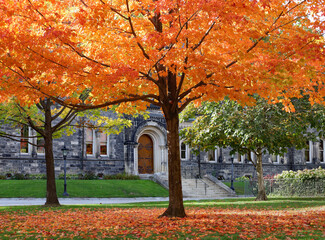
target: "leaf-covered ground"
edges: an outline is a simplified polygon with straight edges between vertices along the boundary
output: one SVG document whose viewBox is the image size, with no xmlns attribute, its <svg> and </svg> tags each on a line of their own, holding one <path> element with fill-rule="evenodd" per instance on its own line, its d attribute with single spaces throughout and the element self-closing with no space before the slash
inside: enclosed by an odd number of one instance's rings
<svg viewBox="0 0 325 240">
<path fill-rule="evenodd" d="M 325 207 L 317 207 L 313 208 L 276 210 L 268 209 L 239 209 L 231 208 L 225 209 L 213 207 L 208 208 L 187 208 L 188 217 L 181 219 L 157 218 L 163 212 L 163 208 L 132 208 L 128 209 L 118 208 L 93 208 L 59 209 L 48 209 L 29 211 L 20 210 L 14 211 L 0 211 L 0 239 L 105 239 L 224 239 L 325 239 Z"/>
</svg>

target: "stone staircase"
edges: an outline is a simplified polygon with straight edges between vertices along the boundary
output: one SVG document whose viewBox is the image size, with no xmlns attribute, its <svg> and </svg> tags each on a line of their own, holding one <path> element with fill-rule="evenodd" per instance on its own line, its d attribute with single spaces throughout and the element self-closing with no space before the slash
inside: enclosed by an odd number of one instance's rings
<svg viewBox="0 0 325 240">
<path fill-rule="evenodd" d="M 202 178 L 198 178 L 184 179 L 183 177 L 182 182 L 183 196 L 186 197 L 210 198 L 236 197 L 235 192 L 225 185 L 220 181 L 211 175 L 207 175 Z M 157 175 L 155 174 L 152 179 L 161 185 L 168 189 L 168 179 L 166 175 Z"/>
</svg>

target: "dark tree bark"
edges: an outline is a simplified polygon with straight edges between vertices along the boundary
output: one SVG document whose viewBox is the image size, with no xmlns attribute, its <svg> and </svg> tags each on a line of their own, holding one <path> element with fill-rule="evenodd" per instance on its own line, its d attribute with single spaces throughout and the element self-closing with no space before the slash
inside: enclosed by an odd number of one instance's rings
<svg viewBox="0 0 325 240">
<path fill-rule="evenodd" d="M 174 217 L 181 217 L 181 218 L 186 216 L 183 203 L 183 199 L 181 179 L 181 162 L 180 158 L 179 135 L 179 114 L 180 110 L 178 106 L 177 78 L 175 73 L 168 71 L 168 77 L 160 79 L 160 88 L 165 90 L 163 93 L 160 89 L 160 95 L 164 103 L 162 107 L 166 121 L 167 127 L 167 135 L 168 157 L 168 168 L 169 190 L 169 205 L 167 209 L 161 216 Z"/>
<path fill-rule="evenodd" d="M 168 135 L 167 133 L 168 156 L 168 167 L 169 189 L 169 205 L 165 212 L 160 216 L 175 217 L 180 217 L 182 218 L 186 216 L 183 203 L 183 199 L 181 179 L 181 163 L 180 159 L 179 138 L 179 121 L 178 112 L 172 113 L 174 114 L 169 114 L 168 119 L 166 116 L 167 127 Z"/>
<path fill-rule="evenodd" d="M 45 205 L 57 206 L 60 205 L 57 195 L 55 180 L 54 156 L 53 153 L 53 142 L 52 135 L 53 137 L 52 126 L 51 105 L 52 105 L 51 100 L 47 99 L 42 102 L 42 104 L 44 111 L 45 118 L 44 131 L 43 130 L 45 145 L 44 143 L 45 153 L 46 164 L 47 182 L 47 186 L 46 201 Z"/>
<path fill-rule="evenodd" d="M 46 201 L 45 205 L 49 205 L 54 206 L 60 205 L 57 195 L 55 180 L 54 162 L 53 151 L 53 146 L 52 137 L 49 133 L 48 135 L 50 136 L 45 137 L 45 146 L 44 144 L 45 150 L 46 168 L 47 180 Z"/>
<path fill-rule="evenodd" d="M 258 191 L 257 196 L 255 200 L 256 201 L 266 201 L 267 199 L 265 188 L 263 173 L 262 160 L 262 153 L 260 150 L 257 155 L 256 168 L 258 179 Z"/>
</svg>

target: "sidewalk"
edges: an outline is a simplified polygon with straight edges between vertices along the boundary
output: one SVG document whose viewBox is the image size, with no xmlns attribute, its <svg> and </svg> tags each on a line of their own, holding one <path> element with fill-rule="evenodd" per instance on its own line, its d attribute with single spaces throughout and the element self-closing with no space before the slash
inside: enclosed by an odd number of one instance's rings
<svg viewBox="0 0 325 240">
<path fill-rule="evenodd" d="M 59 200 L 60 204 L 65 205 L 75 205 L 96 204 L 108 204 L 131 203 L 140 202 L 163 201 L 168 201 L 168 198 L 156 197 L 148 197 L 144 198 L 59 198 Z M 0 206 L 15 206 L 38 205 L 44 205 L 47 199 L 43 198 L 0 198 Z"/>
<path fill-rule="evenodd" d="M 59 198 L 60 204 L 65 205 L 76 205 L 99 204 L 122 204 L 126 203 L 147 202 L 152 202 L 167 201 L 170 199 L 167 197 L 142 197 L 140 198 Z M 0 198 L 0 206 L 18 206 L 39 205 L 44 205 L 46 200 L 45 198 Z M 184 198 L 184 201 L 189 200 L 197 200 L 210 199 L 212 198 Z M 224 198 L 218 198 L 219 199 L 226 199 Z M 212 199 L 218 199 L 214 198 Z"/>
</svg>

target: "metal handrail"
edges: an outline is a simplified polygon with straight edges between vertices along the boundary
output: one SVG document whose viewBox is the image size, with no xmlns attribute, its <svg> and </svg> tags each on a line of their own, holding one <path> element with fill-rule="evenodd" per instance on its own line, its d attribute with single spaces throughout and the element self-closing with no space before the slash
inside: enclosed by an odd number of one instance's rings
<svg viewBox="0 0 325 240">
<path fill-rule="evenodd" d="M 203 184 L 204 182 L 205 195 L 207 195 L 207 188 L 210 186 L 200 178 L 194 178 L 196 179 L 196 188 L 198 188 L 197 185 L 198 182 L 197 181 L 200 180 Z"/>
</svg>

